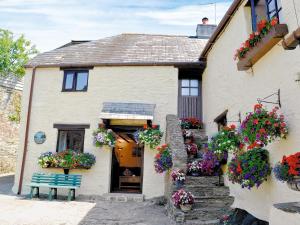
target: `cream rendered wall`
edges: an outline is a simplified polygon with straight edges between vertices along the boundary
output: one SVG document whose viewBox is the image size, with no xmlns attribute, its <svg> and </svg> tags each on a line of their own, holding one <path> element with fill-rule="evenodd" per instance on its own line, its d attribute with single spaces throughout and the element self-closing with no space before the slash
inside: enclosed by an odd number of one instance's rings
<svg viewBox="0 0 300 225">
<path fill-rule="evenodd" d="M 26 186 L 30 181 L 33 172 L 43 171 L 50 172 L 55 170 L 49 170 L 41 169 L 37 163 L 37 159 L 42 152 L 51 151 L 56 151 L 57 135 L 57 129 L 52 128 L 54 123 L 73 124 L 88 123 L 91 127 L 85 133 L 84 151 L 92 153 L 96 155 L 97 159 L 96 165 L 90 170 L 73 170 L 72 173 L 83 173 L 83 179 L 82 186 L 79 190 L 78 194 L 93 195 L 100 195 L 109 192 L 111 151 L 107 149 L 99 149 L 93 146 L 92 133 L 97 127 L 100 121 L 99 114 L 101 111 L 102 103 L 106 101 L 119 102 L 132 102 L 156 104 L 154 119 L 154 124 L 160 124 L 163 131 L 165 132 L 166 114 L 177 114 L 178 70 L 173 67 L 156 66 L 148 67 L 133 67 L 96 67 L 89 72 L 88 92 L 61 92 L 63 77 L 63 72 L 58 68 L 37 68 L 34 88 L 31 120 L 29 134 L 28 148 L 22 193 L 28 193 L 28 188 Z M 144 188 L 143 192 L 147 198 L 164 195 L 164 177 L 154 173 L 153 161 L 154 159 L 153 150 L 146 148 L 144 162 L 145 166 L 144 177 Z M 16 193 L 18 185 L 24 143 L 25 123 L 24 117 L 26 119 L 30 83 L 32 70 L 28 68 L 25 78 L 25 84 L 23 101 L 22 105 L 21 138 L 21 142 L 18 154 L 15 184 L 13 189 Z M 38 131 L 45 131 L 47 138 L 45 144 L 39 145 L 34 143 L 33 136 Z"/>
<path fill-rule="evenodd" d="M 239 72 L 233 59 L 235 51 L 240 45 L 248 37 L 250 30 L 249 10 L 241 6 L 233 17 L 228 26 L 219 38 L 209 54 L 207 60 L 207 67 L 203 75 L 203 98 L 204 120 L 208 135 L 211 136 L 217 132 L 217 126 L 213 121 L 219 114 L 228 109 L 228 121 L 238 121 L 238 112 L 242 112 L 242 120 L 245 116 L 245 113 L 251 111 L 253 106 L 256 102 L 257 98 L 266 96 L 277 91 L 280 87 L 282 105 L 281 112 L 285 115 L 289 128 L 289 135 L 287 139 L 274 142 L 268 146 L 272 166 L 281 159 L 283 155 L 300 151 L 300 85 L 294 81 L 297 73 L 300 72 L 300 55 L 299 46 L 296 50 L 290 51 L 285 51 L 279 43 L 253 66 L 253 70 Z M 296 218 L 300 219 L 298 215 L 294 214 L 287 217 L 282 217 L 275 213 L 272 207 L 273 203 L 300 201 L 300 193 L 290 190 L 287 185 L 276 181 L 273 176 L 258 189 L 249 190 L 243 189 L 238 185 L 234 185 L 228 182 L 231 193 L 235 198 L 233 206 L 244 209 L 261 219 L 271 221 L 271 216 L 273 223 L 276 219 L 278 224 L 283 224 L 296 225 L 292 221 Z M 296 30 L 297 26 L 292 1 L 288 0 L 281 0 L 283 8 L 283 12 L 285 21 L 288 25 L 290 31 Z M 300 17 L 300 1 L 296 1 L 296 10 Z M 266 105 L 271 109 L 272 105 Z M 287 218 L 291 218 L 290 222 Z"/>
</svg>

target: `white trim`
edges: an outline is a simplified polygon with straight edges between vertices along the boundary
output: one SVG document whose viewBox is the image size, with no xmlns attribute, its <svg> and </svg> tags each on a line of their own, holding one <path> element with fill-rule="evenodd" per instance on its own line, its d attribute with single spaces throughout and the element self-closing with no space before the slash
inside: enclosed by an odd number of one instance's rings
<svg viewBox="0 0 300 225">
<path fill-rule="evenodd" d="M 130 114 L 114 113 L 106 113 L 102 112 L 99 117 L 102 119 L 130 119 L 147 120 L 153 120 L 153 116 L 149 115 Z"/>
</svg>

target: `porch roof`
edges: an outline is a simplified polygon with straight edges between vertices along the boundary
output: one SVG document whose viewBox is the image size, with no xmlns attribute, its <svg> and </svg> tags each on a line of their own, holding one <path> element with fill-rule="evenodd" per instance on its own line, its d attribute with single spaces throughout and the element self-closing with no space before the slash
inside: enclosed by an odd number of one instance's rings
<svg viewBox="0 0 300 225">
<path fill-rule="evenodd" d="M 149 120 L 153 120 L 154 114 L 155 104 L 135 103 L 129 103 L 109 102 L 105 102 L 104 101 L 102 110 L 100 114 L 100 118 L 103 119 L 130 119 Z"/>
</svg>

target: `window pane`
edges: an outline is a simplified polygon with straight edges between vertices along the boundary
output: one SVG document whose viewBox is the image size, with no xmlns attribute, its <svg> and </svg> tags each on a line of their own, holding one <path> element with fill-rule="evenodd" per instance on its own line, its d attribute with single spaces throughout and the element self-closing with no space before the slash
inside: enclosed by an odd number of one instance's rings
<svg viewBox="0 0 300 225">
<path fill-rule="evenodd" d="M 77 72 L 77 77 L 76 90 L 87 90 L 88 77 L 88 73 L 86 72 L 79 72 L 78 74 Z"/>
<path fill-rule="evenodd" d="M 274 12 L 276 11 L 276 7 L 275 0 L 272 0 L 269 4 L 269 13 Z"/>
<path fill-rule="evenodd" d="M 199 81 L 197 80 L 191 80 L 191 84 L 190 82 L 191 85 L 189 86 L 194 87 L 198 87 Z"/>
<path fill-rule="evenodd" d="M 189 87 L 189 80 L 185 79 L 180 81 L 182 82 L 181 83 L 182 87 Z"/>
<path fill-rule="evenodd" d="M 189 88 L 182 88 L 181 90 L 182 94 L 181 92 L 182 96 L 189 96 Z"/>
<path fill-rule="evenodd" d="M 193 96 L 198 96 L 198 88 L 191 88 L 190 91 L 191 91 L 190 95 Z"/>
<path fill-rule="evenodd" d="M 68 149 L 74 150 L 74 151 L 78 152 L 82 152 L 83 150 L 83 141 L 84 131 L 79 131 L 71 130 L 73 131 L 68 131 L 67 141 L 67 145 Z"/>
<path fill-rule="evenodd" d="M 72 89 L 73 85 L 74 75 L 74 73 L 69 72 L 66 74 L 65 83 L 64 89 Z"/>
<path fill-rule="evenodd" d="M 58 152 L 59 152 L 63 151 L 67 149 L 67 131 L 59 131 L 59 135 L 58 146 Z"/>
</svg>

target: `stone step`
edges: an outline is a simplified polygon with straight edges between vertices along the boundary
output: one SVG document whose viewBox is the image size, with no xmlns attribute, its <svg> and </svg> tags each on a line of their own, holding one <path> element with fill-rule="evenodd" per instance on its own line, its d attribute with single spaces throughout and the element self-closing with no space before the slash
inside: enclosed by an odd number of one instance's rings
<svg viewBox="0 0 300 225">
<path fill-rule="evenodd" d="M 229 188 L 225 186 L 211 186 L 195 184 L 193 185 L 185 185 L 184 189 L 187 191 L 188 191 L 199 196 L 228 196 L 230 192 Z"/>
<path fill-rule="evenodd" d="M 211 187 L 217 186 L 219 183 L 219 176 L 201 176 L 197 177 L 191 176 L 187 176 L 186 179 L 185 184 L 188 185 L 205 185 Z M 222 176 L 220 178 L 221 183 L 224 183 L 224 180 Z"/>
<path fill-rule="evenodd" d="M 220 221 L 219 219 L 207 220 L 203 221 L 203 220 L 196 219 L 194 220 L 190 220 L 186 221 L 185 225 L 219 225 Z"/>
<path fill-rule="evenodd" d="M 222 209 L 225 208 L 229 208 L 232 204 L 234 200 L 234 198 L 230 196 L 222 196 L 224 197 L 218 196 L 195 196 L 195 199 L 194 208 L 206 208 L 204 207 L 213 208 L 218 208 Z"/>
<path fill-rule="evenodd" d="M 186 213 L 185 214 L 185 219 L 186 221 L 191 220 L 197 220 L 202 221 L 202 222 L 215 220 L 216 221 L 220 219 L 225 214 L 231 209 L 227 208 L 210 208 L 207 207 L 203 208 L 195 208 L 192 210 Z"/>
<path fill-rule="evenodd" d="M 143 202 L 144 200 L 144 196 L 143 194 L 139 194 L 115 193 L 108 193 L 103 195 L 104 200 L 112 202 Z"/>
</svg>

